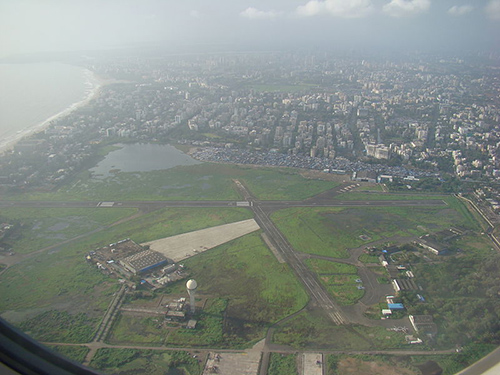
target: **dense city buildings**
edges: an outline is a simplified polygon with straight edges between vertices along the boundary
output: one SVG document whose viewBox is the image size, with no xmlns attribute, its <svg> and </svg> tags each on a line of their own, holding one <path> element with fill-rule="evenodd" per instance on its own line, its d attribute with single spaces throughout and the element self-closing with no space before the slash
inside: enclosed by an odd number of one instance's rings
<svg viewBox="0 0 500 375">
<path fill-rule="evenodd" d="M 0 183 L 3 188 L 24 188 L 51 189 L 96 158 L 95 151 L 99 145 L 118 142 L 176 142 L 197 146 L 196 157 L 203 160 L 297 167 L 323 170 L 329 173 L 371 171 L 389 178 L 452 177 L 463 180 L 496 182 L 500 175 L 500 162 L 498 158 L 500 112 L 499 101 L 498 60 L 490 56 L 470 56 L 466 58 L 447 58 L 417 54 L 395 59 L 379 57 L 332 56 L 328 54 L 272 53 L 243 53 L 235 54 L 176 56 L 152 59 L 138 57 L 109 60 L 93 60 L 85 65 L 107 81 L 99 95 L 87 106 L 55 121 L 44 131 L 20 142 L 2 158 L 0 166 Z M 494 184 L 480 190 L 490 198 L 496 198 Z"/>
</svg>

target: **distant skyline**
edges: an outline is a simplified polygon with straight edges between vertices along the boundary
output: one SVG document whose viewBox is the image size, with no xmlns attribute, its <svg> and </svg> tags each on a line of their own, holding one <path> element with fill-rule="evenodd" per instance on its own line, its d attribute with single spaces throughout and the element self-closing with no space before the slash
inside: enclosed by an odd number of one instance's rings
<svg viewBox="0 0 500 375">
<path fill-rule="evenodd" d="M 43 0 L 0 0 L 0 57 L 33 52 L 90 50 L 158 45 L 166 48 L 187 45 L 232 45 L 252 49 L 279 49 L 327 47 L 335 49 L 432 50 L 448 51 L 475 50 L 496 52 L 500 51 L 500 0 L 277 0 L 273 1 L 255 0 L 236 1 L 232 0 L 207 1 L 137 0 Z"/>
</svg>

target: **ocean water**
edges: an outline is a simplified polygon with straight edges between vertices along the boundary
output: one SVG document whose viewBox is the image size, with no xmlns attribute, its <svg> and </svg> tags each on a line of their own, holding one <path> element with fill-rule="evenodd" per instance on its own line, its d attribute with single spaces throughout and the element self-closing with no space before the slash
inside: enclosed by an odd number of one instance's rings
<svg viewBox="0 0 500 375">
<path fill-rule="evenodd" d="M 0 64 L 0 148 L 18 139 L 43 125 L 48 119 L 52 119 L 63 112 L 67 112 L 94 93 L 99 84 L 93 73 L 86 69 L 79 67 L 55 62 L 53 63 L 14 64 Z"/>
</svg>

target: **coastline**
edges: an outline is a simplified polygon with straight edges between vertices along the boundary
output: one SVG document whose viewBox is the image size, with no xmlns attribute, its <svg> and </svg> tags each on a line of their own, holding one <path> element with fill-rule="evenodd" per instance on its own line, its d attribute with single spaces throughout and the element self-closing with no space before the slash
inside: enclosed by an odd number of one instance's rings
<svg viewBox="0 0 500 375">
<path fill-rule="evenodd" d="M 87 105 L 92 100 L 98 97 L 101 89 L 111 82 L 99 76 L 91 70 L 84 68 L 87 79 L 85 83 L 93 86 L 82 100 L 72 103 L 67 107 L 43 121 L 4 139 L 0 140 L 0 155 L 12 150 L 15 145 L 16 144 L 23 139 L 35 133 L 45 130 L 50 126 L 52 122 L 68 115 L 77 109 Z"/>
</svg>

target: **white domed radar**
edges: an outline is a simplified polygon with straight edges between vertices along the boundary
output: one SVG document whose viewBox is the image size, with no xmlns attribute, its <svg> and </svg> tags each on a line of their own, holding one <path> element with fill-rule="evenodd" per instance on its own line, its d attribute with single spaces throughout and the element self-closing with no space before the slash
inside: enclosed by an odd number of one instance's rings
<svg viewBox="0 0 500 375">
<path fill-rule="evenodd" d="M 195 292 L 197 287 L 197 283 L 194 279 L 190 279 L 186 284 L 187 291 L 190 297 L 190 310 L 193 315 L 195 312 Z"/>
<path fill-rule="evenodd" d="M 197 284 L 196 280 L 192 279 L 191 278 L 188 282 L 187 280 L 186 286 L 188 290 L 195 290 L 197 288 Z"/>
</svg>

